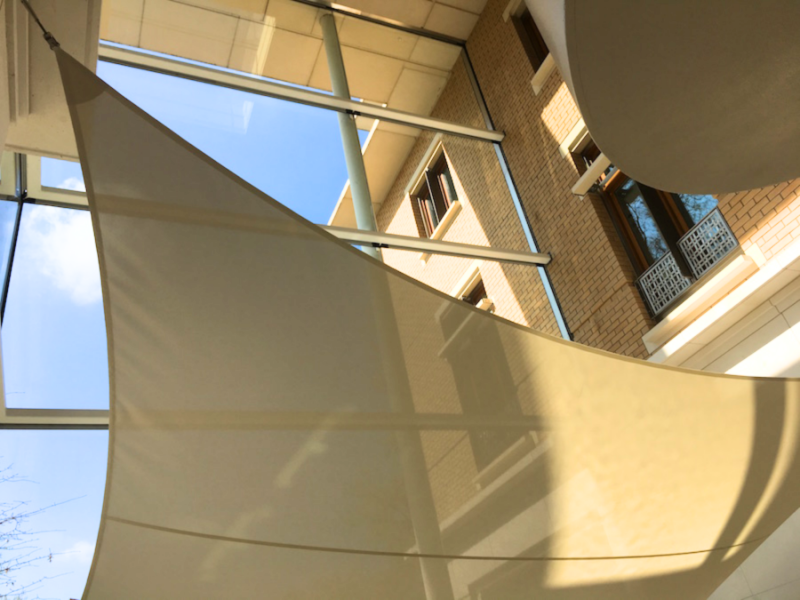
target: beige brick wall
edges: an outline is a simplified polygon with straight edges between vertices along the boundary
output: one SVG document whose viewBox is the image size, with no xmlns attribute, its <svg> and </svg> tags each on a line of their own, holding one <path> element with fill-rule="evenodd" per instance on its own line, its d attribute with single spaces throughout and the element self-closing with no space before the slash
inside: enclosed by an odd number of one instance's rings
<svg viewBox="0 0 800 600">
<path fill-rule="evenodd" d="M 634 285 L 634 273 L 602 203 L 596 198 L 580 199 L 569 192 L 579 176 L 573 163 L 559 154 L 558 146 L 580 118 L 573 99 L 557 72 L 552 75 L 538 97 L 529 86 L 533 72 L 512 24 L 501 19 L 507 0 L 490 0 L 469 40 L 468 49 L 496 127 L 506 132 L 503 147 L 541 250 L 552 252 L 555 259 L 548 269 L 575 341 L 636 357 L 647 357 L 641 337 L 653 324 Z M 445 240 L 518 249 L 528 248 L 495 154 L 490 144 L 445 136 L 444 146 L 464 208 L 446 235 Z M 480 270 L 489 295 L 495 302 L 497 314 L 553 335 L 559 334 L 540 280 L 534 268 L 483 263 Z M 410 201 L 402 194 L 434 136 L 423 131 L 377 217 L 379 230 L 415 236 L 417 229 Z M 448 294 L 472 264 L 472 260 L 435 257 L 423 264 L 415 254 L 384 250 L 385 262 Z M 483 121 L 464 68 L 459 61 L 433 113 L 435 117 L 482 128 Z"/>
<path fill-rule="evenodd" d="M 744 250 L 754 245 L 758 247 L 767 259 L 771 258 L 792 241 L 800 236 L 800 179 L 744 192 L 719 196 L 719 207 Z"/>
<path fill-rule="evenodd" d="M 452 136 L 443 136 L 443 148 L 451 168 L 462 209 L 445 235 L 444 240 L 487 246 L 523 250 L 529 249 L 493 147 L 489 144 Z M 557 336 L 558 329 L 540 279 L 535 267 L 484 262 L 479 268 L 488 294 L 495 304 L 497 314 L 514 321 Z M 380 231 L 406 235 L 417 235 L 417 228 L 410 199 L 403 192 L 435 137 L 431 132 L 422 132 L 377 216 Z M 424 263 L 418 253 L 384 250 L 384 260 L 390 265 L 446 293 L 450 293 L 473 264 L 473 260 L 434 255 Z M 473 96 L 463 63 L 459 61 L 433 113 L 434 117 L 479 127 L 483 126 L 481 114 Z"/>
<path fill-rule="evenodd" d="M 488 106 L 497 128 L 507 132 L 503 146 L 537 239 L 542 249 L 553 253 L 554 261 L 548 269 L 567 320 L 577 342 L 636 357 L 648 356 L 640 337 L 653 324 L 633 283 L 634 274 L 602 203 L 596 198 L 579 199 L 570 190 L 579 177 L 574 164 L 559 153 L 558 147 L 581 117 L 570 93 L 557 72 L 551 75 L 538 96 L 534 94 L 530 84 L 533 72 L 512 24 L 501 19 L 507 0 L 489 0 L 485 10 L 468 41 L 468 49 Z"/>
</svg>

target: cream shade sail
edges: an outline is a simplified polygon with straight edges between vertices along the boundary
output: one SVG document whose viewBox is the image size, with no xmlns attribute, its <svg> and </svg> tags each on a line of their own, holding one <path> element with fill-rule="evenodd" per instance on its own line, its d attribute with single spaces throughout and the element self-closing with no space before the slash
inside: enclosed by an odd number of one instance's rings
<svg viewBox="0 0 800 600">
<path fill-rule="evenodd" d="M 79 147 L 100 257 L 109 346 L 111 413 L 108 477 L 101 529 L 84 599 L 357 599 L 705 599 L 800 503 L 798 381 L 720 376 L 650 365 L 539 334 L 434 291 L 333 238 L 230 173 L 131 104 L 61 50 L 57 51 Z"/>
<path fill-rule="evenodd" d="M 800 1 L 776 0 L 766 3 L 741 0 L 672 0 L 652 3 L 639 0 L 525 0 L 564 78 L 570 88 L 593 139 L 610 161 L 631 177 L 657 189 L 679 193 L 716 194 L 751 189 L 800 177 L 800 120 L 796 119 L 800 98 L 800 36 L 796 33 L 800 17 Z"/>
</svg>

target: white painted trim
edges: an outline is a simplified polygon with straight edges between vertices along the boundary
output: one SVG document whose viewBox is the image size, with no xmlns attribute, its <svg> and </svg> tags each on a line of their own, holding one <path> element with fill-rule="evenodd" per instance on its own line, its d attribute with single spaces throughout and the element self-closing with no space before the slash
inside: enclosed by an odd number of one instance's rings
<svg viewBox="0 0 800 600">
<path fill-rule="evenodd" d="M 442 147 L 443 134 L 437 133 L 434 137 L 422 157 L 419 164 L 410 178 L 404 190 L 404 195 L 409 196 L 417 191 L 421 185 L 424 178 L 425 171 L 437 157 Z"/>
<path fill-rule="evenodd" d="M 593 163 L 589 167 L 585 173 L 580 177 L 571 190 L 573 194 L 580 196 L 584 196 L 611 164 L 611 162 L 602 152 Z"/>
<path fill-rule="evenodd" d="M 661 346 L 648 360 L 654 362 L 677 366 L 681 366 L 702 353 L 709 354 L 711 349 L 717 347 L 714 353 L 721 355 L 729 345 L 720 346 L 720 340 L 731 332 L 746 325 L 754 319 L 758 319 L 760 307 L 773 296 L 800 277 L 800 240 L 795 240 L 743 282 Z M 753 259 L 749 248 L 746 253 L 755 263 L 757 259 Z M 716 357 L 707 358 L 709 364 Z"/>
<path fill-rule="evenodd" d="M 502 17 L 504 22 L 508 22 L 512 16 L 518 16 L 524 6 L 524 0 L 510 0 L 510 1 L 504 10 Z"/>
<path fill-rule="evenodd" d="M 650 353 L 654 352 L 668 341 L 674 337 L 688 325 L 743 282 L 759 269 L 754 260 L 744 253 L 734 259 L 695 291 L 686 299 L 666 314 L 662 320 L 642 337 L 645 346 Z"/>
<path fill-rule="evenodd" d="M 480 268 L 483 264 L 483 260 L 475 260 L 470 266 L 451 290 L 450 295 L 457 298 L 461 297 L 474 288 L 481 276 Z"/>
<path fill-rule="evenodd" d="M 85 192 L 66 190 L 41 185 L 41 157 L 32 155 L 25 155 L 27 174 L 28 196 L 34 199 L 79 207 L 88 207 L 88 200 Z"/>
<path fill-rule="evenodd" d="M 531 85 L 535 95 L 539 94 L 543 88 L 551 74 L 556 70 L 556 64 L 554 59 L 552 53 L 549 53 L 535 73 L 531 81 Z"/>
<path fill-rule="evenodd" d="M 436 254 L 472 258 L 479 258 L 492 261 L 541 266 L 548 264 L 551 260 L 550 255 L 542 253 L 534 253 L 443 241 L 439 239 L 433 239 L 338 227 L 321 227 L 331 234 L 344 241 L 359 245 L 371 245 L 402 250 L 421 250 L 429 255 Z"/>
<path fill-rule="evenodd" d="M 559 147 L 559 152 L 563 158 L 569 158 L 572 153 L 578 150 L 584 139 L 588 134 L 588 130 L 584 121 L 581 117 L 573 128 L 562 141 Z"/>
<path fill-rule="evenodd" d="M 462 209 L 462 201 L 454 201 L 431 235 L 428 239 L 433 240 L 438 240 L 442 239 L 449 229 Z M 431 256 L 431 252 L 420 254 L 420 260 L 426 262 Z"/>
</svg>

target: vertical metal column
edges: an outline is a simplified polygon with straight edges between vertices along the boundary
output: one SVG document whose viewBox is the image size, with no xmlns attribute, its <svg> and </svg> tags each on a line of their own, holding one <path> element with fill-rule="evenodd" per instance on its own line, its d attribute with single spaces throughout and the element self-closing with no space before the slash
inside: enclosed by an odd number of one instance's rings
<svg viewBox="0 0 800 600">
<path fill-rule="evenodd" d="M 421 572 L 427 596 L 430 600 L 454 600 L 447 559 L 431 558 L 444 553 L 439 523 L 419 432 L 413 428 L 397 433 L 410 515 L 419 553 L 429 555 L 419 559 Z M 375 317 L 388 394 L 394 411 L 413 415 L 416 411 L 405 365 L 405 357 L 392 304 L 392 295 L 385 277 L 375 277 L 370 284 L 376 307 L 388 307 L 388 310 L 375 310 Z M 377 231 L 354 115 L 339 113 L 339 120 L 358 229 Z M 351 99 L 333 14 L 325 13 L 320 17 L 333 91 L 336 96 Z M 379 260 L 383 258 L 377 248 L 364 247 L 365 251 Z"/>
<path fill-rule="evenodd" d="M 357 227 L 362 230 L 377 231 L 377 227 L 359 139 L 354 115 L 343 113 L 337 113 L 355 213 Z M 332 13 L 324 13 L 320 18 L 326 55 L 333 92 L 335 96 L 350 100 L 351 98 L 334 17 Z M 382 259 L 380 250 L 371 246 L 362 246 L 363 250 L 378 260 Z"/>
</svg>

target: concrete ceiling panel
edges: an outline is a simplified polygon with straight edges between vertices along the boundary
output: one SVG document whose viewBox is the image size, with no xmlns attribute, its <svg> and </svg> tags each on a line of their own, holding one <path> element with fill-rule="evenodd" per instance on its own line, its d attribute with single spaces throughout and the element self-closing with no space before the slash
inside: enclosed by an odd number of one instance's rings
<svg viewBox="0 0 800 600">
<path fill-rule="evenodd" d="M 367 14 L 375 15 L 394 20 L 413 27 L 422 27 L 435 5 L 430 0 L 346 0 L 342 3 L 349 7 Z"/>
<path fill-rule="evenodd" d="M 397 82 L 404 65 L 402 61 L 353 48 L 343 47 L 342 52 L 351 94 L 355 97 L 370 101 L 383 103 L 387 102 Z"/>
<path fill-rule="evenodd" d="M 266 65 L 266 60 L 271 49 L 275 30 L 274 21 L 271 17 L 266 17 L 266 23 L 258 23 L 242 19 L 238 21 L 236 33 L 228 67 L 249 73 L 262 74 Z"/>
<path fill-rule="evenodd" d="M 420 37 L 410 57 L 410 62 L 444 70 L 449 72 L 453 68 L 461 53 L 462 49 L 458 46 Z"/>
<path fill-rule="evenodd" d="M 266 58 L 263 75 L 269 77 L 296 84 L 307 85 L 310 78 L 319 54 L 321 54 L 322 41 L 312 37 L 295 33 L 277 28 L 274 32 L 270 48 Z"/>
<path fill-rule="evenodd" d="M 268 0 L 179 0 L 183 3 L 189 4 L 210 10 L 224 13 L 253 20 L 259 20 L 264 17 Z"/>
<path fill-rule="evenodd" d="M 237 24 L 237 18 L 224 14 L 166 0 L 148 0 L 145 4 L 141 40 L 141 46 L 148 49 L 221 66 L 227 66 L 230 56 Z"/>
<path fill-rule="evenodd" d="M 268 17 L 274 18 L 276 27 L 280 29 L 286 30 L 306 35 L 312 35 L 315 23 L 318 17 L 319 10 L 311 6 L 300 4 L 291 0 L 270 0 L 266 13 Z M 317 37 L 321 37 L 321 30 L 320 33 Z"/>
<path fill-rule="evenodd" d="M 389 99 L 388 106 L 392 108 L 416 114 L 429 115 L 432 111 L 447 82 L 446 76 L 428 73 L 413 69 L 404 68 Z"/>
<path fill-rule="evenodd" d="M 346 17 L 339 33 L 340 41 L 342 45 L 373 52 L 377 54 L 405 60 L 409 59 L 416 44 L 418 36 L 351 17 Z"/>
<path fill-rule="evenodd" d="M 487 4 L 487 0 L 437 0 L 438 3 L 454 7 L 471 13 L 480 14 Z"/>
<path fill-rule="evenodd" d="M 464 40 L 468 38 L 478 19 L 478 15 L 441 4 L 435 4 L 424 26 L 426 29 Z"/>
<path fill-rule="evenodd" d="M 102 4 L 102 12 L 100 34 L 100 38 L 118 43 L 134 46 L 139 45 L 144 6 L 144 0 L 105 0 Z"/>
</svg>

